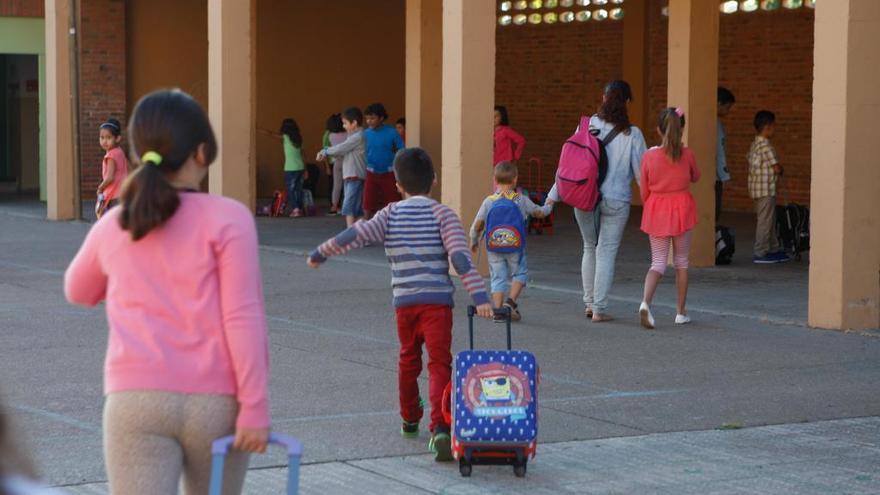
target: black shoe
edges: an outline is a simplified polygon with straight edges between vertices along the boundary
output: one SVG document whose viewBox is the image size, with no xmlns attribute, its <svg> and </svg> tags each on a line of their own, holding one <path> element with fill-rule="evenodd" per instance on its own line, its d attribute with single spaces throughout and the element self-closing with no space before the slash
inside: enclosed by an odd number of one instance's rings
<svg viewBox="0 0 880 495">
<path fill-rule="evenodd" d="M 417 438 L 419 434 L 419 422 L 408 422 L 403 419 L 400 434 L 405 438 Z"/>
<path fill-rule="evenodd" d="M 497 323 L 502 324 L 506 323 L 507 319 L 506 315 L 502 314 L 494 314 L 493 318 L 492 318 L 494 323 Z"/>
</svg>

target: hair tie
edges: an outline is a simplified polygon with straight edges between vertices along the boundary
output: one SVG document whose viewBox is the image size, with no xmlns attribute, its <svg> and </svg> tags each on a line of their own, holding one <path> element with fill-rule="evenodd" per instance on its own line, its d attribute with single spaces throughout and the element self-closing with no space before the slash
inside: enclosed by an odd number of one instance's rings
<svg viewBox="0 0 880 495">
<path fill-rule="evenodd" d="M 682 117 L 684 117 L 684 112 L 680 107 L 676 107 L 674 110 L 677 116 L 681 118 Z"/>
<path fill-rule="evenodd" d="M 152 151 L 148 151 L 142 155 L 141 159 L 142 163 L 146 164 L 147 162 L 151 162 L 158 167 L 162 162 L 162 156 L 158 152 Z"/>
</svg>

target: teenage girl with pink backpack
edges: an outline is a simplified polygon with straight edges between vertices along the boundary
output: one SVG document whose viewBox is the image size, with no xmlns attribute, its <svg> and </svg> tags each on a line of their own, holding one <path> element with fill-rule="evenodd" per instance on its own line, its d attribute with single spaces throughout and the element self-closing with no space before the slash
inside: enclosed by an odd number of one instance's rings
<svg viewBox="0 0 880 495">
<path fill-rule="evenodd" d="M 589 130 L 599 141 L 603 141 L 607 162 L 607 173 L 598 185 L 599 201 L 592 207 L 580 208 L 575 204 L 574 214 L 583 239 L 582 276 L 585 310 L 585 316 L 595 322 L 607 321 L 612 319 L 608 311 L 608 297 L 613 281 L 617 254 L 629 216 L 632 194 L 630 185 L 633 179 L 639 180 L 639 167 L 646 145 L 641 131 L 628 120 L 627 104 L 632 101 L 632 92 L 628 82 L 616 80 L 606 84 L 599 112 L 589 119 Z M 555 201 L 567 201 L 559 196 L 558 179 L 548 196 Z"/>
</svg>

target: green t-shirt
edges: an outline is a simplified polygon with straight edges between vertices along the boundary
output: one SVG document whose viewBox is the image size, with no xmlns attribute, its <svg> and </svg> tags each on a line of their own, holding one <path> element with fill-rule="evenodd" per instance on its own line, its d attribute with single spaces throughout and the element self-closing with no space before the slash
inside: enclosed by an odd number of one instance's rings
<svg viewBox="0 0 880 495">
<path fill-rule="evenodd" d="M 284 155 L 285 159 L 284 166 L 284 171 L 301 171 L 305 169 L 301 148 L 295 145 L 285 133 L 282 138 L 283 142 Z"/>
</svg>

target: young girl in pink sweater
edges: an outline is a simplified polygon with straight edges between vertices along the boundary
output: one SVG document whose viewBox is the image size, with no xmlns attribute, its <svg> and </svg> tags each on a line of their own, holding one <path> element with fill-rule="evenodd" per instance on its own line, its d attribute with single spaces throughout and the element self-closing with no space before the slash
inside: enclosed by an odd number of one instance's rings
<svg viewBox="0 0 880 495">
<path fill-rule="evenodd" d="M 108 211 L 92 228 L 65 275 L 65 294 L 70 302 L 92 307 L 105 299 L 110 334 L 105 365 L 104 452 L 111 493 L 137 494 L 176 493 L 181 472 L 186 494 L 208 493 L 212 440 L 234 432 L 237 452 L 227 459 L 225 493 L 240 493 L 247 464 L 247 452 L 264 452 L 270 424 L 267 397 L 268 365 L 267 332 L 255 225 L 250 211 L 234 200 L 197 192 L 218 150 L 206 113 L 189 95 L 179 91 L 159 91 L 142 98 L 130 119 L 129 135 L 133 155 L 141 164 L 122 192 L 121 206 Z"/>
<path fill-rule="evenodd" d="M 645 280 L 644 297 L 639 309 L 641 325 L 647 328 L 654 328 L 655 323 L 650 306 L 659 281 L 665 271 L 671 243 L 673 251 L 673 263 L 676 270 L 676 281 L 678 296 L 676 324 L 685 324 L 691 322 L 685 308 L 688 285 L 688 262 L 691 231 L 697 222 L 696 204 L 689 190 L 690 183 L 697 182 L 700 177 L 693 152 L 682 144 L 682 132 L 685 125 L 684 112 L 677 108 L 667 108 L 661 112 L 658 121 L 658 131 L 662 138 L 662 146 L 650 149 L 642 156 L 640 188 L 643 208 L 641 229 L 650 236 L 652 263 Z"/>
</svg>

